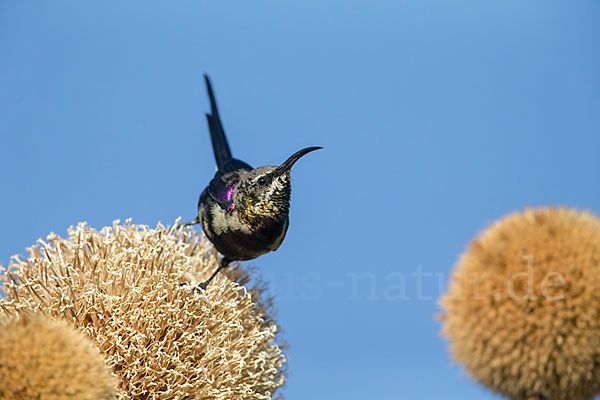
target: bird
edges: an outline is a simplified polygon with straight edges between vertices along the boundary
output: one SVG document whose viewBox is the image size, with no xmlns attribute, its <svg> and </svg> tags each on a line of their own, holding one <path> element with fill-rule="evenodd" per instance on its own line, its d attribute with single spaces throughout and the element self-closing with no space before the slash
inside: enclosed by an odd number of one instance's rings
<svg viewBox="0 0 600 400">
<path fill-rule="evenodd" d="M 248 164 L 233 157 L 225 133 L 219 114 L 209 75 L 204 75 L 205 82 L 211 109 L 206 115 L 213 151 L 218 169 L 213 178 L 199 196 L 198 205 L 198 216 L 184 226 L 200 224 L 205 235 L 222 256 L 219 266 L 207 280 L 199 284 L 198 288 L 205 290 L 216 275 L 234 261 L 250 260 L 278 249 L 284 240 L 289 224 L 289 215 L 291 191 L 291 169 L 300 158 L 309 153 L 323 148 L 319 146 L 306 147 L 294 153 L 281 164 L 277 166 L 262 166 L 254 169 Z"/>
</svg>

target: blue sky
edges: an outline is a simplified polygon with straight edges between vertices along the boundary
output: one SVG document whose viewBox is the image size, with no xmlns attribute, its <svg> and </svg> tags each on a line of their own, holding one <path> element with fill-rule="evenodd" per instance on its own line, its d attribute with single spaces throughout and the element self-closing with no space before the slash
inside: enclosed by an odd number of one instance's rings
<svg viewBox="0 0 600 400">
<path fill-rule="evenodd" d="M 285 243 L 278 251 L 248 263 L 259 267 L 277 299 L 279 318 L 289 344 L 289 381 L 283 392 L 287 399 L 491 399 L 497 397 L 471 380 L 450 359 L 435 316 L 454 263 L 471 238 L 496 218 L 529 205 L 568 205 L 600 214 L 600 157 L 600 3 L 593 1 L 340 1 L 156 1 L 0 1 L 0 221 L 0 264 L 52 231 L 64 235 L 68 226 L 84 220 L 97 229 L 119 218 L 150 225 L 195 217 L 197 197 L 215 171 L 204 114 L 209 109 L 201 74 L 210 73 L 234 155 L 255 166 L 277 164 L 302 147 L 321 144 L 326 149 L 307 156 L 294 166 L 291 223 Z"/>
</svg>

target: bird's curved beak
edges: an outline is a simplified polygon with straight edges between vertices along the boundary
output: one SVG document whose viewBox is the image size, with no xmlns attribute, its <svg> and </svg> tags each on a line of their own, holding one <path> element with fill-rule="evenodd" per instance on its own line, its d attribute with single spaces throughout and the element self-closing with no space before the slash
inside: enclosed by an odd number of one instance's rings
<svg viewBox="0 0 600 400">
<path fill-rule="evenodd" d="M 298 151 L 291 156 L 276 169 L 278 175 L 282 175 L 289 172 L 294 164 L 302 157 L 307 154 L 311 152 L 323 148 L 319 146 L 314 146 L 312 147 L 308 147 Z"/>
</svg>

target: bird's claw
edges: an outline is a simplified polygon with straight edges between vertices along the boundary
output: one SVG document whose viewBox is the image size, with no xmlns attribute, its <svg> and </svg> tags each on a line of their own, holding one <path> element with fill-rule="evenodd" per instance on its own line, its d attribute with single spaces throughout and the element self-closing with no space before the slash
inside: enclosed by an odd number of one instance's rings
<svg viewBox="0 0 600 400">
<path fill-rule="evenodd" d="M 182 224 L 182 227 L 186 227 L 195 225 L 200 223 L 200 221 L 198 217 L 195 218 L 195 219 L 189 222 Z"/>
<path fill-rule="evenodd" d="M 192 289 L 194 292 L 205 291 L 208 285 L 208 282 L 203 282 L 193 287 L 193 289 Z M 185 282 L 183 282 L 179 284 L 180 287 L 189 286 L 189 283 Z"/>
</svg>

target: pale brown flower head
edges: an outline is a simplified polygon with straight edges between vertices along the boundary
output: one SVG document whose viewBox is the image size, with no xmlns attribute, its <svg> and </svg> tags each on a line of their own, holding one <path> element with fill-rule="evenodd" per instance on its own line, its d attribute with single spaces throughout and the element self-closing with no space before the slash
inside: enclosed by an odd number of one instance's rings
<svg viewBox="0 0 600 400">
<path fill-rule="evenodd" d="M 117 391 L 117 381 L 105 364 L 101 354 L 88 338 L 64 321 L 58 321 L 40 314 L 32 315 L 23 312 L 19 317 L 0 315 L 0 400 L 29 400 L 33 399 L 54 400 L 109 400 L 114 399 Z"/>
<path fill-rule="evenodd" d="M 548 400 L 559 399 L 563 400 L 591 399 L 598 391 L 600 380 L 600 220 L 593 215 L 560 208 L 526 209 L 522 214 L 514 213 L 493 224 L 470 244 L 469 248 L 460 258 L 447 293 L 440 302 L 445 311 L 443 315 L 443 334 L 449 339 L 452 356 L 456 361 L 464 364 L 468 373 L 494 390 L 514 399 L 541 398 Z"/>
<path fill-rule="evenodd" d="M 217 276 L 206 291 L 193 291 L 194 285 L 204 280 L 219 265 L 211 245 L 190 229 L 185 230 L 177 224 L 169 230 L 161 225 L 154 229 L 139 225 L 117 223 L 97 231 L 81 223 L 64 239 L 54 234 L 30 249 L 28 259 L 15 258 L 6 272 L 2 270 L 5 298 L 0 304 L 7 313 L 38 309 L 68 321 L 92 339 L 118 377 L 120 399 L 271 399 L 284 381 L 285 358 L 276 340 L 277 327 L 272 318 L 271 301 L 263 298 L 260 284 L 247 288 L 250 277 L 247 272 L 234 265 L 230 270 Z"/>
</svg>

